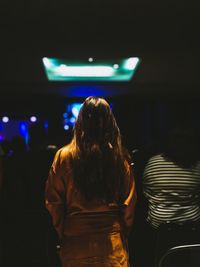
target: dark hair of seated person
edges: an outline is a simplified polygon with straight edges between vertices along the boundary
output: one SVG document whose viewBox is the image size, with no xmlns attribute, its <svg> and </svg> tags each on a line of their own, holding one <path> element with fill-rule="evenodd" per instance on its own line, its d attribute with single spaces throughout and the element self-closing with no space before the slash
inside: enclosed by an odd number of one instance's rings
<svg viewBox="0 0 200 267">
<path fill-rule="evenodd" d="M 185 128 L 181 127 L 177 127 L 170 131 L 165 145 L 165 150 L 163 154 L 165 158 L 172 161 L 178 165 L 184 168 L 191 168 L 196 165 L 199 160 L 198 153 L 198 149 L 199 145 L 198 144 L 197 131 L 195 131 L 195 129 L 185 127 Z"/>
</svg>

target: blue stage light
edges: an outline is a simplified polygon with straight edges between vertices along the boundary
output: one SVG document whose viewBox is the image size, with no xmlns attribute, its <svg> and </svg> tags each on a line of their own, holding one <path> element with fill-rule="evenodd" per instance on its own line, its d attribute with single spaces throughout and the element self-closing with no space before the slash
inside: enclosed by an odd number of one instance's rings
<svg viewBox="0 0 200 267">
<path fill-rule="evenodd" d="M 65 124 L 67 125 L 64 125 L 64 130 L 69 130 L 70 126 L 69 128 L 69 125 Z"/>
<path fill-rule="evenodd" d="M 82 105 L 82 103 L 68 103 L 70 104 L 66 104 L 66 110 L 64 114 L 63 112 L 63 126 L 65 130 L 68 130 L 73 127 L 76 121 L 76 119 L 78 115 Z"/>
<path fill-rule="evenodd" d="M 66 90 L 67 96 L 80 97 L 84 97 L 84 98 L 89 96 L 93 96 L 102 97 L 109 96 L 110 94 L 110 92 L 106 86 L 96 85 L 76 85 L 74 86 L 69 86 Z M 117 94 L 117 90 L 112 90 L 112 95 Z"/>
<path fill-rule="evenodd" d="M 74 124 L 76 120 L 76 118 L 75 117 L 71 117 L 69 121 L 70 121 L 71 124 Z"/>
<path fill-rule="evenodd" d="M 63 113 L 63 117 L 66 118 L 68 117 L 68 115 L 65 111 L 65 113 Z"/>
<path fill-rule="evenodd" d="M 23 133 L 27 131 L 27 128 L 25 123 L 24 122 L 20 122 L 19 126 L 20 130 L 20 133 Z"/>
<path fill-rule="evenodd" d="M 24 122 L 20 122 L 19 125 L 19 132 L 21 136 L 25 139 L 25 143 L 28 144 L 28 141 L 29 137 L 27 124 Z"/>
<path fill-rule="evenodd" d="M 71 111 L 75 118 L 77 118 L 79 112 L 81 108 L 82 104 L 78 103 L 75 103 L 70 106 L 72 106 Z"/>
<path fill-rule="evenodd" d="M 49 127 L 48 122 L 49 121 L 45 121 L 44 124 L 44 128 L 47 129 L 48 129 L 48 125 Z"/>
</svg>

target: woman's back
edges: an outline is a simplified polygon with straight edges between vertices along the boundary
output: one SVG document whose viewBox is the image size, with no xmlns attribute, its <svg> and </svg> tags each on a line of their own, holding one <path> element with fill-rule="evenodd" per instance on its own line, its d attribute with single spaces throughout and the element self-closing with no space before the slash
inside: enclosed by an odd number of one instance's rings
<svg viewBox="0 0 200 267">
<path fill-rule="evenodd" d="M 119 132 L 108 105 L 105 101 L 102 101 L 100 108 L 94 111 L 88 110 L 83 108 L 82 112 L 79 116 L 75 126 L 74 138 L 69 145 L 59 150 L 56 155 L 47 181 L 46 190 L 46 206 L 52 216 L 53 222 L 60 238 L 61 246 L 61 257 L 62 267 L 77 266 L 97 266 L 95 267 L 121 266 L 125 267 L 129 266 L 128 259 L 128 253 L 126 235 L 132 224 L 136 197 L 135 190 L 135 186 L 131 167 L 121 149 Z M 108 116 L 103 119 L 102 112 L 104 108 L 113 121 L 112 125 L 116 131 L 110 135 L 109 126 L 104 120 L 109 120 Z M 95 127 L 90 125 L 91 121 L 100 128 L 101 134 L 97 135 L 91 130 Z M 98 99 L 92 98 L 91 100 L 98 106 Z M 91 118 L 95 113 L 95 120 Z"/>
<path fill-rule="evenodd" d="M 89 202 L 85 199 L 77 189 L 73 180 L 72 161 L 70 150 L 70 146 L 67 146 L 58 151 L 51 169 L 46 188 L 46 194 L 47 198 L 46 203 L 47 207 L 53 218 L 54 223 L 61 238 L 61 260 L 64 267 L 73 266 L 89 266 L 85 263 L 95 266 L 128 266 L 128 257 L 126 239 L 124 235 L 125 229 L 125 224 L 131 224 L 133 218 L 128 216 L 128 213 L 132 215 L 134 206 L 134 184 L 132 179 L 128 186 L 122 203 L 113 202 L 107 203 L 105 201 L 94 199 Z M 54 184 L 54 190 L 52 190 L 52 184 Z M 124 210 L 126 210 L 124 215 Z"/>
</svg>

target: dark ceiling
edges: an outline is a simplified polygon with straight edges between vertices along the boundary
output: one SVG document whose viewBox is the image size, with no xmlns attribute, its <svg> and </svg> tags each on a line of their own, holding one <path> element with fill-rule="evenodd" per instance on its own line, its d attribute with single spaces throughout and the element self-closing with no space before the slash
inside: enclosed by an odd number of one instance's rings
<svg viewBox="0 0 200 267">
<path fill-rule="evenodd" d="M 91 56 L 102 58 L 111 57 L 141 56 L 142 62 L 131 83 L 108 85 L 106 90 L 113 92 L 113 86 L 116 92 L 132 93 L 137 92 L 148 93 L 157 92 L 161 89 L 166 92 L 173 91 L 179 92 L 184 91 L 190 93 L 198 94 L 200 85 L 199 76 L 199 49 L 200 45 L 199 38 L 199 9 L 197 5 L 189 0 L 186 4 L 182 1 L 165 2 L 144 0 L 132 1 L 75 0 L 55 1 L 49 0 L 21 1 L 8 1 L 1 2 L 0 15 L 0 52 L 1 56 L 0 73 L 0 82 L 1 98 L 27 96 L 31 94 L 46 93 L 73 95 L 72 84 L 51 84 L 47 82 L 41 63 L 41 58 L 45 56 L 59 57 L 84 58 Z"/>
</svg>

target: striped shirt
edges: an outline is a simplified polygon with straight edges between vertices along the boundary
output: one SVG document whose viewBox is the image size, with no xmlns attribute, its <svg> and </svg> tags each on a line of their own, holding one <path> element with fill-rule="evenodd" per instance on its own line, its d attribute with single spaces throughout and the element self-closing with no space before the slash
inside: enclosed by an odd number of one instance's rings
<svg viewBox="0 0 200 267">
<path fill-rule="evenodd" d="M 159 154 L 150 158 L 146 166 L 145 167 L 143 181 L 144 190 L 144 194 L 148 201 L 148 215 L 147 219 L 153 227 L 157 228 L 160 224 L 169 222 L 176 223 L 180 223 L 200 220 L 200 161 L 192 168 L 184 168 L 180 167 L 174 163 L 165 159 L 161 154 Z"/>
</svg>

